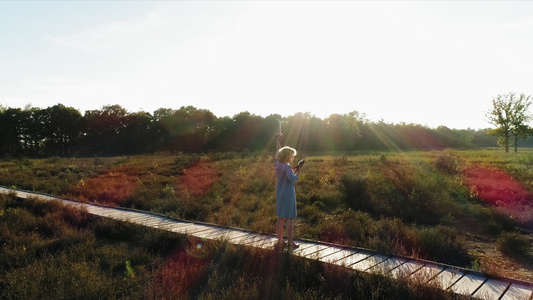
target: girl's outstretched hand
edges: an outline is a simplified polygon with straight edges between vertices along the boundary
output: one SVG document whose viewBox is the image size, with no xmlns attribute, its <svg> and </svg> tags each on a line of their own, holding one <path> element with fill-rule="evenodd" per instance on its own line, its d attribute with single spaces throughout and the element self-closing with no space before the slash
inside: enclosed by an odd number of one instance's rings
<svg viewBox="0 0 533 300">
<path fill-rule="evenodd" d="M 283 134 L 281 133 L 277 133 L 276 136 L 278 147 L 279 148 L 283 147 L 282 146 L 282 140 Z"/>
</svg>

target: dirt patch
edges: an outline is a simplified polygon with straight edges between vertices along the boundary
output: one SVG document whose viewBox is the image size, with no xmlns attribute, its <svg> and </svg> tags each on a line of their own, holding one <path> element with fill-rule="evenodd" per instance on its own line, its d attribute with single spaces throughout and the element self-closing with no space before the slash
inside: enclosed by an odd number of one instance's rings
<svg viewBox="0 0 533 300">
<path fill-rule="evenodd" d="M 211 164 L 204 162 L 199 162 L 191 166 L 185 170 L 183 175 L 178 178 L 178 190 L 188 193 L 193 196 L 202 196 L 206 194 L 208 190 L 219 178 L 220 174 L 216 168 Z"/>
<path fill-rule="evenodd" d="M 470 244 L 470 252 L 474 254 L 478 258 L 481 263 L 481 271 L 482 271 L 488 274 L 521 280 L 531 282 L 533 282 L 533 265 L 532 265 L 526 261 L 511 258 L 504 255 L 495 248 L 496 241 L 488 240 L 478 237 L 471 237 L 475 241 Z"/>
</svg>

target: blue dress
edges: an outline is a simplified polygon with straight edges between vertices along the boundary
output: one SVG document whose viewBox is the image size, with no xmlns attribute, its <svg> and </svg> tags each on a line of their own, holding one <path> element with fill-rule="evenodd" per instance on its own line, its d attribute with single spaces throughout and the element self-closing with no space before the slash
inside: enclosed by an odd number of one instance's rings
<svg viewBox="0 0 533 300">
<path fill-rule="evenodd" d="M 290 165 L 281 163 L 276 159 L 275 164 L 275 170 L 277 178 L 276 197 L 276 215 L 281 218 L 294 218 L 297 216 L 296 197 L 295 188 L 294 183 L 298 180 L 298 176 L 293 173 Z"/>
</svg>

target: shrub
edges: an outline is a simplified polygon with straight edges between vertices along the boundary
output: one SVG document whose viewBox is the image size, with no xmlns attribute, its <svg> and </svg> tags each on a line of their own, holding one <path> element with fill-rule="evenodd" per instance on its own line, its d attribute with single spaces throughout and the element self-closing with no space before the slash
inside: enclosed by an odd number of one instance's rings
<svg viewBox="0 0 533 300">
<path fill-rule="evenodd" d="M 492 207 L 488 207 L 477 204 L 473 204 L 468 207 L 470 213 L 475 219 L 479 220 L 482 229 L 484 233 L 489 234 L 495 236 L 499 235 L 503 230 L 509 231 L 513 229 L 516 224 L 515 220 L 511 219 L 503 214 L 503 213 Z"/>
<path fill-rule="evenodd" d="M 371 249 L 387 253 L 393 253 L 403 255 L 411 255 L 416 244 L 416 240 L 415 231 L 411 228 L 402 223 L 401 219 L 393 218 L 383 218 L 375 223 L 375 226 L 372 226 L 369 232 L 369 238 L 365 247 Z"/>
<path fill-rule="evenodd" d="M 345 201 L 349 207 L 356 210 L 359 209 L 367 210 L 371 209 L 371 203 L 370 198 L 367 192 L 367 179 L 364 177 L 357 177 L 345 175 L 341 179 L 341 187 Z"/>
<path fill-rule="evenodd" d="M 455 175 L 460 173 L 460 167 L 461 163 L 459 157 L 452 152 L 454 151 L 448 150 L 438 156 L 435 162 L 435 168 L 440 171 L 443 172 L 450 174 Z"/>
<path fill-rule="evenodd" d="M 207 266 L 207 262 L 201 259 L 189 256 L 186 252 L 179 252 L 172 258 L 162 265 L 159 269 L 155 271 L 152 277 L 151 282 L 145 291 L 145 295 L 146 299 L 185 299 L 189 298 L 189 294 L 197 284 L 198 281 L 205 271 Z"/>
<path fill-rule="evenodd" d="M 420 251 L 419 255 L 423 258 L 438 261 L 444 263 L 455 265 L 468 265 L 469 259 L 466 248 L 466 244 L 460 236 L 456 229 L 443 226 L 438 226 L 433 228 L 425 228 L 417 231 L 416 235 L 418 240 Z"/>
<path fill-rule="evenodd" d="M 335 243 L 340 244 L 345 244 L 348 239 L 348 235 L 346 231 L 345 227 L 339 220 L 335 218 L 336 219 L 324 219 L 320 222 L 319 227 L 320 227 L 319 240 L 327 242 Z"/>
<path fill-rule="evenodd" d="M 514 257 L 526 257 L 530 255 L 532 248 L 531 243 L 532 245 L 531 239 L 526 235 L 521 234 L 516 232 L 503 232 L 497 240 L 497 249 L 503 253 L 509 256 Z"/>
<path fill-rule="evenodd" d="M 196 155 L 185 155 L 181 153 L 179 153 L 179 155 L 174 158 L 173 165 L 175 169 L 178 174 L 182 174 L 184 170 L 197 163 L 200 161 L 200 156 Z"/>
<path fill-rule="evenodd" d="M 321 211 L 326 212 L 331 212 L 338 208 L 340 203 L 339 199 L 339 195 L 334 191 L 326 190 L 316 194 L 314 193 L 303 193 L 297 194 L 297 199 L 298 203 L 309 205 L 313 205 L 320 209 Z"/>
<path fill-rule="evenodd" d="M 307 205 L 301 210 L 300 215 L 309 225 L 314 225 L 318 224 L 319 221 L 324 218 L 324 215 L 320 209 L 319 206 L 315 205 Z"/>
</svg>

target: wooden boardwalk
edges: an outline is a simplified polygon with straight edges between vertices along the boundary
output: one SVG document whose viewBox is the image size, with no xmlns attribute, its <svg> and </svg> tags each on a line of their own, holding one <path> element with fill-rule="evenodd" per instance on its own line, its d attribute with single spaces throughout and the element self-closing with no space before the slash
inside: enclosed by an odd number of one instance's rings
<svg viewBox="0 0 533 300">
<path fill-rule="evenodd" d="M 508 278 L 489 276 L 479 272 L 429 261 L 419 260 L 406 257 L 385 255 L 371 250 L 348 247 L 320 242 L 300 239 L 295 241 L 301 246 L 291 254 L 345 267 L 362 272 L 377 272 L 391 276 L 395 278 L 406 277 L 416 280 L 424 280 L 430 284 L 435 284 L 443 289 L 452 291 L 457 294 L 471 297 L 475 299 L 533 299 L 533 283 Z M 0 193 L 17 192 L 17 197 L 25 199 L 31 197 L 43 200 L 57 200 L 66 204 L 86 209 L 90 214 L 122 221 L 130 222 L 150 227 L 193 236 L 204 239 L 224 239 L 231 243 L 236 244 L 262 248 L 273 248 L 277 241 L 275 236 L 256 233 L 245 230 L 218 226 L 210 224 L 185 221 L 147 212 L 80 202 L 53 196 L 0 187 Z"/>
</svg>

